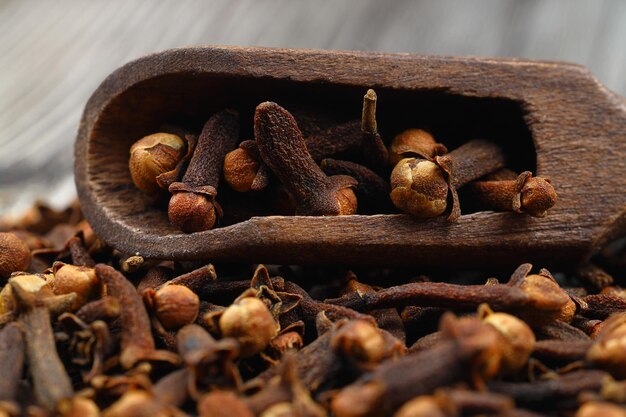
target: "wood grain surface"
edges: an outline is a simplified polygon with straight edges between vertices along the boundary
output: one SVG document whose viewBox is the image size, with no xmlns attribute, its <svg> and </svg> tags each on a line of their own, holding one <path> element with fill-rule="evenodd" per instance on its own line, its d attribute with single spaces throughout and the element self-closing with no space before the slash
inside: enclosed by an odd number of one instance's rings
<svg viewBox="0 0 626 417">
<path fill-rule="evenodd" d="M 105 0 L 94 1 L 0 0 L 0 213 L 21 210 L 38 197 L 63 207 L 75 194 L 72 172 L 72 149 L 81 113 L 88 98 L 103 79 L 117 67 L 144 54 L 177 46 L 211 44 L 248 45 L 460 55 L 502 56 L 571 61 L 586 65 L 607 87 L 626 96 L 626 2 L 619 0 L 556 0 L 396 1 L 358 0 L 280 1 L 234 0 L 157 2 L 149 0 Z"/>
</svg>

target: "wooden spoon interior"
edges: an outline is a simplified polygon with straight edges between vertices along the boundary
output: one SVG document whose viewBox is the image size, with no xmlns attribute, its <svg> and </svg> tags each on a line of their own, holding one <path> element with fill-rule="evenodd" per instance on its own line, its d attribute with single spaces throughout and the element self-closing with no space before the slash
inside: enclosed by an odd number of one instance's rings
<svg viewBox="0 0 626 417">
<path fill-rule="evenodd" d="M 115 71 L 99 86 L 86 105 L 75 146 L 75 170 L 78 193 L 86 217 L 100 237 L 119 250 L 152 258 L 293 264 L 419 265 L 485 268 L 510 267 L 529 261 L 542 266 L 567 266 L 586 257 L 608 239 L 624 232 L 626 221 L 626 103 L 601 85 L 585 68 L 572 64 L 474 58 L 450 58 L 413 55 L 227 47 L 199 47 L 169 50 L 136 60 Z M 560 198 L 547 217 L 539 219 L 513 213 L 479 212 L 463 215 L 457 223 L 448 223 L 444 217 L 421 221 L 402 214 L 359 215 L 338 217 L 258 216 L 235 225 L 187 235 L 170 226 L 165 210 L 158 208 L 132 184 L 128 168 L 129 148 L 139 137 L 156 132 L 163 123 L 199 126 L 214 112 L 229 106 L 241 111 L 242 139 L 252 139 L 252 113 L 257 103 L 269 100 L 321 109 L 338 120 L 359 119 L 361 98 L 368 87 L 378 92 L 378 125 L 386 142 L 406 127 L 426 127 L 451 149 L 471 139 L 481 137 L 497 141 L 506 149 L 512 169 L 530 171 L 551 179 Z"/>
</svg>

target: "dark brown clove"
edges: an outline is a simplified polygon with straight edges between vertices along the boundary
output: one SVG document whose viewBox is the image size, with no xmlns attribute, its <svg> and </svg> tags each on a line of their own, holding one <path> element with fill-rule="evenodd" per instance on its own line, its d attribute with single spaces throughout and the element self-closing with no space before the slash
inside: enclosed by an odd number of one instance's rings
<svg viewBox="0 0 626 417">
<path fill-rule="evenodd" d="M 592 294 L 583 298 L 584 304 L 580 310 L 580 314 L 586 317 L 596 319 L 604 319 L 610 316 L 611 314 L 626 311 L 626 299 L 616 295 L 608 294 Z"/>
<path fill-rule="evenodd" d="M 168 190 L 173 194 L 169 202 L 168 215 L 171 223 L 187 233 L 196 232 L 211 229 L 221 215 L 219 206 L 215 200 L 218 185 L 221 175 L 224 156 L 235 146 L 239 132 L 239 122 L 237 113 L 231 110 L 227 110 L 214 114 L 204 126 L 182 182 L 171 183 Z"/>
<path fill-rule="evenodd" d="M 598 290 L 602 290 L 613 285 L 614 283 L 614 278 L 603 269 L 596 265 L 588 262 L 583 264 L 578 268 L 576 272 L 578 276 L 585 284 L 590 286 Z"/>
<path fill-rule="evenodd" d="M 374 309 L 396 307 L 412 304 L 429 307 L 452 308 L 456 310 L 474 310 L 482 303 L 489 304 L 494 310 L 507 311 L 518 309 L 529 303 L 529 296 L 523 291 L 517 288 L 502 284 L 492 285 L 462 285 L 437 282 L 420 282 L 400 285 L 387 288 L 371 294 L 357 294 L 353 293 L 340 298 L 325 300 L 326 303 L 339 305 L 361 311 L 368 311 Z"/>
<path fill-rule="evenodd" d="M 87 248 L 85 247 L 82 232 L 78 235 L 73 237 L 68 240 L 67 245 L 69 249 L 72 260 L 72 264 L 76 266 L 91 267 L 95 267 L 95 262 L 89 253 Z"/>
<path fill-rule="evenodd" d="M 535 328 L 537 334 L 540 338 L 567 341 L 589 341 L 590 337 L 582 330 L 573 325 L 559 320 L 556 320 Z"/>
<path fill-rule="evenodd" d="M 120 303 L 117 298 L 109 296 L 105 296 L 97 300 L 88 303 L 82 306 L 75 314 L 78 318 L 86 323 L 90 323 L 99 320 L 109 322 L 119 317 L 120 313 Z"/>
<path fill-rule="evenodd" d="M 296 214 L 307 215 L 332 215 L 351 214 L 355 213 L 357 208 L 356 197 L 352 189 L 357 184 L 355 179 L 345 176 L 338 176 L 326 177 L 310 156 L 303 138 L 293 117 L 284 109 L 275 103 L 265 102 L 256 107 L 254 122 L 255 139 L 263 160 L 282 182 L 296 202 Z"/>
<path fill-rule="evenodd" d="M 141 295 L 145 289 L 155 289 L 173 278 L 174 274 L 174 265 L 172 261 L 164 261 L 148 269 L 137 285 L 137 290 Z"/>
<path fill-rule="evenodd" d="M 577 328 L 581 330 L 586 334 L 592 339 L 595 339 L 602 328 L 604 324 L 604 322 L 600 320 L 590 319 L 579 315 L 575 315 L 573 319 L 571 324 Z"/>
<path fill-rule="evenodd" d="M 49 311 L 35 294 L 29 293 L 16 283 L 12 283 L 12 289 L 20 311 L 19 321 L 23 330 L 26 347 L 26 354 L 29 372 L 33 381 L 33 389 L 37 403 L 49 411 L 55 410 L 61 401 L 66 401 L 73 397 L 73 390 L 71 381 L 58 355 L 54 338 Z"/>
<path fill-rule="evenodd" d="M 541 177 L 533 177 L 531 171 L 525 171 L 519 175 L 516 180 L 488 181 L 475 181 L 468 184 L 464 189 L 468 198 L 482 210 L 511 211 L 519 213 L 526 213 L 534 217 L 544 217 L 549 209 L 556 204 L 557 195 L 549 180 Z"/>
<path fill-rule="evenodd" d="M 184 286 L 196 293 L 201 293 L 204 288 L 210 287 L 217 283 L 213 282 L 217 279 L 217 274 L 213 265 L 212 264 L 208 264 L 194 270 L 167 281 L 159 284 L 155 289 L 158 290 L 167 285 L 179 285 Z M 212 285 L 206 285 L 210 283 Z"/>
<path fill-rule="evenodd" d="M 175 363 L 179 361 L 178 356 L 168 351 L 155 350 L 154 342 L 151 331 L 150 320 L 142 300 L 135 288 L 122 274 L 111 267 L 103 264 L 98 264 L 95 268 L 96 275 L 106 285 L 108 293 L 119 300 L 121 325 L 120 333 L 121 339 L 121 345 L 120 364 L 127 369 L 132 368 L 137 362 L 154 360 Z"/>
<path fill-rule="evenodd" d="M 592 344 L 591 340 L 584 341 L 562 340 L 542 340 L 536 342 L 533 351 L 533 356 L 539 358 L 540 360 L 566 362 L 566 363 L 584 360 L 587 352 Z"/>
<path fill-rule="evenodd" d="M 485 325 L 475 318 L 456 319 L 451 313 L 442 317 L 441 328 L 448 335 L 446 340 L 429 349 L 408 355 L 394 361 L 387 361 L 356 382 L 342 389 L 332 400 L 331 409 L 337 417 L 366 417 L 390 414 L 410 399 L 420 395 L 431 393 L 437 388 L 471 376 L 474 383 L 481 384 L 484 378 L 492 377 L 498 369 L 489 366 L 487 362 L 498 364 L 500 338 L 496 330 L 490 326 Z M 405 372 L 411 368 L 414 372 Z"/>
<path fill-rule="evenodd" d="M 510 395 L 518 406 L 526 406 L 532 408 L 537 408 L 545 411 L 549 407 L 553 408 L 557 406 L 559 402 L 568 402 L 575 407 L 576 398 L 582 391 L 592 391 L 599 392 L 608 376 L 606 372 L 598 370 L 579 370 L 547 380 L 542 380 L 530 382 L 515 382 L 493 381 L 488 383 L 490 391 Z"/>
<path fill-rule="evenodd" d="M 22 376 L 24 361 L 24 339 L 22 332 L 17 323 L 10 323 L 0 330 L 0 375 L 3 375 L 0 379 L 0 402 L 15 402 L 17 399 L 17 394 L 20 380 Z M 2 407 L 0 405 L 0 416 Z"/>
<path fill-rule="evenodd" d="M 284 291 L 290 293 L 298 295 L 302 297 L 297 309 L 301 312 L 301 319 L 306 323 L 310 325 L 316 322 L 319 313 L 323 312 L 334 320 L 347 319 L 356 319 L 374 321 L 372 317 L 358 312 L 350 308 L 339 305 L 331 304 L 315 300 L 303 289 L 296 284 L 290 281 L 284 281 Z"/>
<path fill-rule="evenodd" d="M 239 355 L 240 347 L 238 342 L 231 338 L 225 338 L 217 341 L 205 330 L 199 326 L 191 324 L 186 326 L 179 330 L 176 336 L 177 349 L 189 373 L 187 385 L 190 395 L 197 400 L 207 390 L 216 388 L 227 389 L 239 389 L 241 384 L 241 378 L 235 362 Z"/>
</svg>

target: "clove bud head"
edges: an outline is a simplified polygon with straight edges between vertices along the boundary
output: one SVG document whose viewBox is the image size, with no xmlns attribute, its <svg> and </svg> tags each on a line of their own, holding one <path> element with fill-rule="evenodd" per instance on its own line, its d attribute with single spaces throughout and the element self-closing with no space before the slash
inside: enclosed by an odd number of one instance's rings
<svg viewBox="0 0 626 417">
<path fill-rule="evenodd" d="M 223 172 L 226 183 L 234 190 L 238 192 L 248 192 L 252 190 L 253 183 L 260 169 L 260 158 L 252 152 L 244 148 L 240 147 L 226 154 L 223 165 Z"/>
<path fill-rule="evenodd" d="M 526 212 L 535 217 L 544 217 L 549 209 L 555 205 L 557 200 L 557 194 L 550 182 L 544 178 L 538 177 L 532 177 L 526 181 L 521 191 L 521 206 L 524 212 Z"/>
<path fill-rule="evenodd" d="M 8 279 L 13 272 L 21 271 L 25 271 L 29 268 L 31 260 L 30 250 L 26 244 L 13 233 L 0 233 L 0 279 Z"/>
<path fill-rule="evenodd" d="M 231 337 L 237 339 L 241 345 L 241 349 L 240 353 L 241 357 L 250 357 L 262 351 L 277 334 L 278 332 L 277 324 L 266 304 L 258 298 L 250 297 L 244 297 L 229 306 L 221 315 L 218 322 L 219 329 L 224 337 Z"/>
<path fill-rule="evenodd" d="M 161 174 L 173 170 L 184 155 L 185 142 L 177 135 L 165 133 L 156 133 L 144 137 L 131 146 L 130 151 L 129 168 L 132 180 L 136 187 L 146 194 L 154 194 L 160 190 L 156 177 Z"/>
<path fill-rule="evenodd" d="M 567 323 L 571 322 L 576 311 L 576 305 L 569 296 L 558 284 L 553 278 L 539 274 L 533 274 L 525 277 L 519 288 L 529 295 L 530 301 L 528 305 L 520 313 L 524 319 L 533 323 L 539 324 L 555 320 L 563 321 Z"/>
<path fill-rule="evenodd" d="M 478 313 L 484 323 L 489 325 L 495 328 L 503 338 L 502 348 L 501 369 L 504 374 L 512 374 L 524 367 L 534 348 L 536 339 L 534 333 L 526 323 L 514 316 L 504 313 L 495 313 L 485 305 L 481 305 Z"/>
<path fill-rule="evenodd" d="M 53 274 L 46 280 L 55 295 L 60 295 L 76 293 L 76 300 L 71 310 L 76 310 L 88 302 L 99 297 L 102 291 L 102 285 L 93 268 L 68 264 L 61 262 L 55 262 L 52 269 Z"/>
<path fill-rule="evenodd" d="M 590 362 L 609 371 L 613 375 L 621 379 L 626 377 L 626 313 L 618 313 L 609 317 L 604 323 L 600 331 L 593 344 L 587 352 L 586 358 Z"/>
<path fill-rule="evenodd" d="M 169 221 L 175 226 L 186 233 L 198 232 L 213 229 L 217 219 L 216 207 L 213 199 L 204 193 L 184 192 L 175 192 L 170 199 L 168 210 Z"/>
<path fill-rule="evenodd" d="M 444 155 L 448 150 L 441 144 L 437 143 L 431 134 L 424 130 L 412 128 L 405 130 L 394 137 L 390 147 L 389 156 L 389 162 L 393 167 L 401 160 L 408 157 L 412 157 L 431 158 L 437 155 Z"/>
<path fill-rule="evenodd" d="M 447 208 L 448 185 L 444 173 L 434 162 L 419 158 L 406 158 L 399 161 L 391 173 L 390 181 L 392 190 L 390 196 L 392 201 L 397 208 L 413 216 L 421 218 L 429 218 L 441 215 Z"/>
<path fill-rule="evenodd" d="M 194 322 L 198 315 L 200 303 L 199 297 L 190 289 L 182 285 L 171 284 L 163 287 L 151 294 L 153 308 L 160 323 L 167 329 L 172 330 L 177 329 Z"/>
<path fill-rule="evenodd" d="M 356 196 L 352 188 L 343 188 L 335 191 L 335 197 L 339 207 L 339 211 L 338 215 L 351 215 L 356 213 L 358 205 Z"/>
<path fill-rule="evenodd" d="M 385 341 L 379 329 L 370 323 L 362 320 L 353 320 L 342 326 L 332 338 L 331 343 L 332 349 L 345 357 L 345 358 L 368 363 L 378 363 L 385 357 Z"/>
<path fill-rule="evenodd" d="M 35 294 L 46 285 L 46 280 L 43 275 L 37 274 L 26 274 L 22 275 L 15 275 L 8 281 L 14 285 L 17 285 L 25 291 L 30 293 Z M 7 283 L 0 292 L 0 315 L 15 310 L 17 306 L 13 293 L 13 286 Z"/>
</svg>

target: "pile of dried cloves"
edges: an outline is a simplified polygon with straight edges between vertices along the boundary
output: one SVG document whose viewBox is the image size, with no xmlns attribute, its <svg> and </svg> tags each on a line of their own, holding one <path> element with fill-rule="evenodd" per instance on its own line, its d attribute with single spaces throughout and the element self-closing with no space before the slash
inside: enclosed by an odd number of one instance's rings
<svg viewBox="0 0 626 417">
<path fill-rule="evenodd" d="M 151 196 L 169 199 L 167 211 L 170 222 L 186 233 L 211 229 L 217 224 L 227 225 L 262 215 L 319 215 L 323 216 L 404 212 L 420 218 L 436 217 L 448 212 L 448 218 L 453 221 L 461 215 L 457 190 L 463 187 L 464 198 L 480 210 L 512 211 L 542 218 L 556 202 L 557 194 L 548 179 L 533 176 L 529 170 L 518 174 L 506 168 L 506 156 L 499 144 L 483 139 L 471 140 L 450 152 L 427 131 L 415 128 L 404 130 L 395 136 L 388 149 L 378 130 L 376 117 L 377 95 L 371 88 L 364 96 L 361 119 L 321 127 L 314 114 L 303 112 L 294 115 L 274 102 L 259 103 L 254 112 L 254 140 L 239 141 L 240 120 L 237 111 L 225 110 L 213 114 L 197 136 L 179 127 L 167 126 L 165 131 L 149 135 L 137 141 L 130 149 L 129 167 L 132 180 L 138 189 Z M 219 184 L 222 177 L 229 188 L 217 198 Z"/>
<path fill-rule="evenodd" d="M 469 271 L 436 272 L 404 269 L 277 266 L 191 263 L 146 259 L 112 249 L 95 235 L 76 204 L 61 213 L 39 204 L 20 218 L 0 224 L 0 416 L 300 416 L 399 416 L 626 416 L 626 291 L 615 285 L 612 275 L 626 273 L 626 246 L 623 240 L 610 246 L 573 274 L 556 274 L 524 264 L 496 278 Z M 262 105 L 258 118 L 274 119 L 273 104 Z"/>
</svg>

